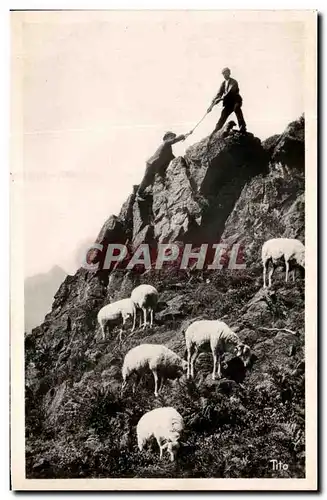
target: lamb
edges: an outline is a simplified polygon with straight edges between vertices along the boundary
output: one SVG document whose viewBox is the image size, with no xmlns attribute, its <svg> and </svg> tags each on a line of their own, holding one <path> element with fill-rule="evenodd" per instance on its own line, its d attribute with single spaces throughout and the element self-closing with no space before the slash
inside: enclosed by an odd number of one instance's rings
<svg viewBox="0 0 327 500">
<path fill-rule="evenodd" d="M 133 332 L 135 328 L 136 316 L 136 308 L 134 303 L 131 298 L 127 298 L 106 305 L 98 312 L 97 319 L 102 331 L 103 341 L 105 338 L 105 328 L 108 323 L 113 322 L 118 319 L 122 318 L 123 324 L 119 334 L 120 341 L 122 340 L 122 336 L 123 328 L 127 320 L 130 316 L 133 320 L 133 326 L 131 331 Z"/>
<path fill-rule="evenodd" d="M 181 376 L 187 367 L 187 363 L 180 357 L 172 351 L 163 345 L 155 344 L 142 344 L 129 350 L 124 359 L 122 370 L 123 384 L 122 382 L 121 393 L 122 393 L 127 384 L 129 378 L 133 375 L 136 377 L 133 387 L 133 393 L 135 392 L 135 388 L 144 373 L 149 370 L 153 373 L 155 384 L 155 389 L 154 393 L 156 397 L 166 379 L 175 379 Z"/>
<path fill-rule="evenodd" d="M 267 240 L 263 245 L 262 250 L 263 278 L 264 288 L 266 288 L 266 275 L 270 262 L 272 263 L 272 267 L 269 273 L 269 282 L 268 287 L 271 287 L 271 279 L 275 270 L 281 263 L 281 259 L 284 259 L 286 270 L 285 282 L 288 282 L 288 275 L 290 268 L 290 263 L 292 266 L 297 265 L 304 269 L 305 263 L 305 247 L 298 239 L 278 238 Z M 293 269 L 293 283 L 295 280 L 295 269 Z"/>
<path fill-rule="evenodd" d="M 184 427 L 183 419 L 179 412 L 172 407 L 161 407 L 145 413 L 140 419 L 137 425 L 137 438 L 139 451 L 142 451 L 148 440 L 152 437 L 156 438 L 160 451 L 160 459 L 162 459 L 163 452 L 166 448 L 170 456 L 172 462 L 175 460 L 178 449 L 180 445 L 179 440 Z"/>
<path fill-rule="evenodd" d="M 218 378 L 221 378 L 221 357 L 226 352 L 232 352 L 242 359 L 245 366 L 249 363 L 251 352 L 249 346 L 242 343 L 238 335 L 231 330 L 224 322 L 217 320 L 199 320 L 192 323 L 187 329 L 185 333 L 186 346 L 187 350 L 187 378 L 194 377 L 194 365 L 200 349 L 200 347 L 205 347 L 205 345 L 210 344 L 213 358 L 213 366 L 212 379 L 215 380 L 217 364 L 218 362 Z"/>
<path fill-rule="evenodd" d="M 156 307 L 158 300 L 158 292 L 152 285 L 142 284 L 137 287 L 132 291 L 131 298 L 135 304 L 136 308 L 142 309 L 144 322 L 143 323 L 143 328 L 145 328 L 147 324 L 147 313 L 150 312 L 150 326 L 153 327 L 153 320 L 154 310 Z M 141 317 L 140 319 L 140 328 L 141 326 Z"/>
</svg>

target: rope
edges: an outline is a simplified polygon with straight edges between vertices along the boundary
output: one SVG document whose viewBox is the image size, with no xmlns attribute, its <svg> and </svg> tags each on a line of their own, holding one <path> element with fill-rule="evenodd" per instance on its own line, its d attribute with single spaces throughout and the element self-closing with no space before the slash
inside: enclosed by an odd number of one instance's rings
<svg viewBox="0 0 327 500">
<path fill-rule="evenodd" d="M 208 113 L 209 115 L 208 110 L 205 114 L 200 120 L 194 127 L 190 132 L 192 132 L 193 133 L 196 128 L 197 128 L 207 115 Z"/>
<path fill-rule="evenodd" d="M 210 111 L 206 111 L 206 112 L 202 118 L 200 120 L 190 132 L 190 133 L 194 133 L 193 132 L 200 124 L 205 118 L 209 113 L 211 110 L 209 107 Z M 214 104 L 218 104 L 222 99 L 220 99 Z"/>
</svg>

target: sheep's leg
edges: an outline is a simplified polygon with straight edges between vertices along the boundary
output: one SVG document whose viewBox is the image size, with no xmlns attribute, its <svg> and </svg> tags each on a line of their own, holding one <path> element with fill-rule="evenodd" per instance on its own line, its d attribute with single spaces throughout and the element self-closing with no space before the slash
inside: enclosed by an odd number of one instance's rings
<svg viewBox="0 0 327 500">
<path fill-rule="evenodd" d="M 264 261 L 263 264 L 263 287 L 266 288 L 266 280 L 267 266 L 268 268 L 267 264 L 267 261 Z"/>
<path fill-rule="evenodd" d="M 135 394 L 136 387 L 139 383 L 141 378 L 141 375 L 138 373 L 137 373 L 134 380 L 132 390 L 133 394 Z"/>
<path fill-rule="evenodd" d="M 162 379 L 161 375 L 158 374 L 157 392 L 157 396 L 158 395 L 162 388 Z"/>
<path fill-rule="evenodd" d="M 194 354 L 194 352 L 191 346 L 188 350 L 188 363 L 187 374 L 187 378 L 192 378 L 192 357 Z"/>
<path fill-rule="evenodd" d="M 138 439 L 138 445 L 139 451 L 142 451 L 143 450 L 144 442 L 142 439 Z"/>
<path fill-rule="evenodd" d="M 122 335 L 124 328 L 124 326 L 126 322 L 126 318 L 124 316 L 123 318 L 123 323 L 119 333 L 119 341 L 121 344 L 122 340 Z"/>
<path fill-rule="evenodd" d="M 274 263 L 272 263 L 272 267 L 269 273 L 268 278 L 268 283 L 269 281 L 268 285 L 269 289 L 271 286 L 271 279 L 273 274 L 274 274 L 276 267 Z"/>
<path fill-rule="evenodd" d="M 132 317 L 133 315 L 133 324 L 132 328 L 131 333 L 135 330 L 136 322 L 136 311 L 134 311 Z"/>
<path fill-rule="evenodd" d="M 142 312 L 140 309 L 139 314 L 139 328 L 141 328 L 142 324 Z"/>
<path fill-rule="evenodd" d="M 213 360 L 213 366 L 212 379 L 215 380 L 216 378 L 216 373 L 219 380 L 221 377 L 221 356 L 219 352 L 220 351 L 212 350 Z M 218 367 L 218 372 L 217 369 L 217 365 Z"/>
<path fill-rule="evenodd" d="M 154 309 L 150 308 L 150 325 L 152 328 L 153 324 L 153 310 Z"/>
<path fill-rule="evenodd" d="M 152 370 L 154 378 L 155 384 L 155 389 L 154 393 L 156 397 L 158 396 L 158 392 L 159 380 L 157 370 Z"/>
<path fill-rule="evenodd" d="M 105 340 L 105 328 L 103 323 L 101 321 L 100 325 L 102 334 L 102 339 Z"/>
<path fill-rule="evenodd" d="M 294 284 L 295 281 L 295 269 L 293 269 L 292 272 L 292 278 Z"/>
<path fill-rule="evenodd" d="M 221 358 L 219 354 L 217 355 L 216 355 L 218 359 L 217 362 L 218 366 L 218 370 L 217 375 L 218 379 L 221 379 L 222 375 L 221 374 Z"/>
<path fill-rule="evenodd" d="M 198 348 L 196 346 L 195 349 L 191 357 L 191 377 L 194 378 L 194 369 L 195 361 L 197 357 L 198 352 Z"/>
<path fill-rule="evenodd" d="M 160 383 L 160 385 L 158 390 L 160 393 L 162 389 L 165 384 L 166 380 L 166 378 L 162 376 L 161 376 L 159 381 Z"/>
<path fill-rule="evenodd" d="M 157 389 L 158 395 L 160 391 L 161 392 L 163 385 L 163 380 L 161 376 L 162 375 L 158 375 L 158 391 Z"/>
<path fill-rule="evenodd" d="M 147 324 L 147 312 L 146 308 L 142 308 L 143 312 L 143 316 L 144 320 L 143 324 L 143 328 L 144 330 Z"/>
<path fill-rule="evenodd" d="M 122 338 L 123 328 L 121 328 L 119 332 L 119 342 L 121 343 L 122 342 Z"/>
<path fill-rule="evenodd" d="M 289 261 L 285 259 L 286 273 L 285 280 L 286 284 L 288 282 L 289 266 Z"/>
<path fill-rule="evenodd" d="M 126 388 L 127 382 L 126 380 L 123 380 L 121 388 L 121 397 L 122 397 L 124 389 Z"/>
<path fill-rule="evenodd" d="M 217 363 L 217 353 L 213 352 L 212 355 L 213 353 L 213 365 L 212 380 L 215 380 L 216 375 Z"/>
<path fill-rule="evenodd" d="M 187 351 L 187 379 L 191 378 L 190 377 L 190 373 L 191 357 L 191 348 L 188 348 Z"/>
<path fill-rule="evenodd" d="M 162 442 L 160 438 L 156 438 L 159 448 L 160 452 L 160 461 L 163 457 L 163 451 L 165 448 L 165 444 L 162 444 Z"/>
<path fill-rule="evenodd" d="M 174 452 L 173 452 L 171 443 L 169 443 L 167 447 L 167 449 L 169 453 L 170 457 L 170 461 L 173 462 L 175 459 Z"/>
</svg>

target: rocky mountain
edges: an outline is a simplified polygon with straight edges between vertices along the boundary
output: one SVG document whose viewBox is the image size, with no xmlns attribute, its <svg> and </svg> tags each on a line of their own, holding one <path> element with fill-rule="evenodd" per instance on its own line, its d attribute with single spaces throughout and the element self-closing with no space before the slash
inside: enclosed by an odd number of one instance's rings
<svg viewBox="0 0 327 500">
<path fill-rule="evenodd" d="M 226 138 L 215 139 L 209 148 L 206 139 L 188 148 L 184 157 L 174 158 L 164 176 L 157 175 L 152 189 L 143 203 L 135 200 L 135 190 L 125 202 L 118 216 L 109 216 L 96 240 L 105 247 L 110 243 L 128 243 L 132 249 L 147 241 L 154 249 L 159 242 L 191 243 L 196 247 L 204 243 L 239 243 L 242 247 L 246 268 L 239 270 L 181 270 L 175 266 L 138 272 L 121 269 L 103 270 L 104 252 L 91 251 L 88 261 L 100 264 L 97 273 L 80 268 L 74 276 L 67 276 L 55 295 L 51 311 L 40 326 L 25 337 L 26 369 L 26 460 L 27 476 L 36 478 L 109 477 L 304 477 L 304 281 L 299 275 L 294 282 L 284 283 L 284 272 L 276 272 L 271 290 L 263 289 L 260 251 L 262 243 L 271 237 L 294 237 L 304 241 L 304 116 L 287 126 L 285 131 L 262 142 L 250 134 L 242 135 L 237 132 Z M 196 318 L 223 319 L 252 349 L 251 365 L 246 371 L 238 358 L 227 357 L 221 381 L 211 381 L 212 360 L 208 353 L 199 358 L 194 381 L 182 379 L 168 382 L 158 398 L 154 398 L 152 377 L 144 379 L 134 397 L 129 391 L 120 396 L 122 358 L 130 348 L 143 342 L 164 344 L 183 356 L 185 347 L 183 333 L 186 325 Z M 128 331 L 119 345 L 116 329 L 102 341 L 96 319 L 98 309 L 111 301 L 128 296 L 138 283 L 150 283 L 158 289 L 160 298 L 153 329 L 138 330 L 131 336 Z M 136 445 L 135 428 L 139 418 L 148 410 L 165 405 L 174 406 L 184 416 L 186 431 L 177 463 L 159 462 L 156 450 L 139 453 Z M 274 472 L 269 461 L 277 457 L 289 465 L 286 471 Z"/>
<path fill-rule="evenodd" d="M 26 278 L 24 284 L 25 308 L 24 306 L 25 322 L 25 331 L 29 332 L 41 323 L 48 312 L 50 312 L 53 299 L 56 292 L 59 286 L 65 278 L 67 274 L 63 269 L 58 266 L 54 266 L 48 273 L 42 273 Z"/>
</svg>

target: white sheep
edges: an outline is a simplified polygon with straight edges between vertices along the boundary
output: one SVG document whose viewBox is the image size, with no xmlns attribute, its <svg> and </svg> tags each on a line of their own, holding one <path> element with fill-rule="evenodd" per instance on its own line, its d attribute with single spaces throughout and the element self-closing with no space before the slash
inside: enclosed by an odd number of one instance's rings
<svg viewBox="0 0 327 500">
<path fill-rule="evenodd" d="M 153 320 L 154 310 L 156 307 L 158 300 L 158 292 L 152 285 L 142 284 L 137 287 L 132 291 L 131 298 L 137 307 L 143 311 L 143 328 L 145 328 L 147 324 L 147 313 L 150 312 L 150 326 L 153 327 Z M 141 318 L 140 319 L 140 328 L 142 323 Z"/>
<path fill-rule="evenodd" d="M 139 451 L 142 451 L 145 445 L 150 438 L 154 437 L 157 441 L 160 451 L 160 458 L 162 460 L 163 452 L 166 448 L 170 456 L 171 461 L 175 460 L 177 451 L 180 445 L 179 440 L 184 427 L 183 417 L 172 407 L 161 407 L 148 412 L 141 417 L 137 425 L 137 438 Z"/>
<path fill-rule="evenodd" d="M 284 263 L 286 268 L 286 274 L 285 281 L 288 282 L 288 275 L 290 268 L 290 264 L 293 266 L 293 283 L 295 280 L 295 273 L 294 264 L 304 268 L 305 264 L 305 247 L 299 240 L 286 238 L 275 238 L 267 241 L 263 244 L 262 249 L 263 279 L 264 288 L 266 288 L 266 274 L 270 263 L 273 265 L 269 273 L 269 282 L 268 287 L 271 287 L 271 278 L 276 268 Z"/>
<path fill-rule="evenodd" d="M 133 393 L 135 392 L 135 388 L 144 373 L 150 370 L 153 374 L 155 383 L 155 389 L 154 394 L 158 397 L 158 392 L 164 383 L 166 379 L 175 379 L 181 376 L 187 367 L 187 363 L 178 355 L 163 345 L 153 344 L 142 344 L 131 349 L 125 356 L 122 369 L 122 373 L 123 381 L 121 390 L 121 394 L 128 383 L 128 379 L 133 375 L 135 378 L 133 388 Z"/>
<path fill-rule="evenodd" d="M 133 320 L 133 326 L 131 331 L 133 332 L 135 328 L 136 316 L 136 308 L 134 303 L 131 298 L 127 298 L 106 305 L 98 311 L 97 319 L 102 331 L 103 339 L 105 339 L 105 328 L 108 323 L 113 322 L 121 318 L 123 323 L 121 329 L 119 333 L 119 338 L 121 342 L 122 336 L 123 328 L 125 324 L 127 319 L 131 317 Z"/>
<path fill-rule="evenodd" d="M 194 364 L 201 348 L 205 348 L 209 343 L 213 358 L 213 366 L 212 379 L 215 380 L 216 376 L 217 362 L 218 364 L 218 378 L 221 378 L 221 358 L 225 352 L 235 353 L 236 356 L 241 357 L 245 366 L 248 364 L 250 357 L 250 347 L 241 342 L 237 334 L 232 331 L 224 322 L 217 320 L 199 320 L 192 323 L 187 329 L 185 333 L 185 337 L 187 352 L 187 378 L 194 377 Z"/>
</svg>

